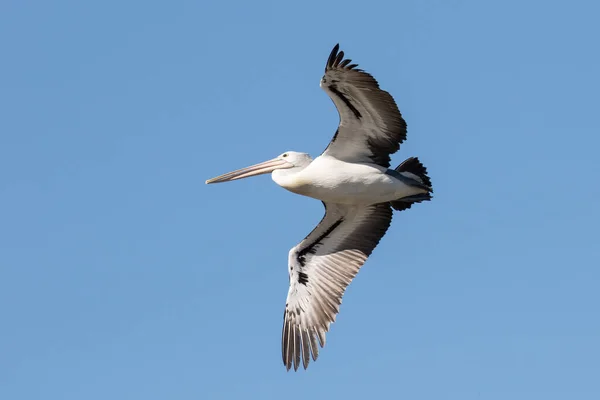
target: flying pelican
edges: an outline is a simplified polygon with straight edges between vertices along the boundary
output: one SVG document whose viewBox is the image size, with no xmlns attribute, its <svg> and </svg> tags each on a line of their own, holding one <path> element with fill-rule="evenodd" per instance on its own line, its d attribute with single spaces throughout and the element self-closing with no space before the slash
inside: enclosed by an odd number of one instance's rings
<svg viewBox="0 0 600 400">
<path fill-rule="evenodd" d="M 209 179 L 207 184 L 229 181 L 272 172 L 272 179 L 280 186 L 294 193 L 321 200 L 325 207 L 325 216 L 306 238 L 290 250 L 288 260 L 290 285 L 285 308 L 282 335 L 282 358 L 288 372 L 292 366 L 297 370 L 301 362 L 306 370 L 311 356 L 315 362 L 319 353 L 318 343 L 323 348 L 330 325 L 334 322 L 345 290 L 386 232 L 391 224 L 393 210 L 401 211 L 410 208 L 412 204 L 430 200 L 433 190 L 426 169 L 416 157 L 410 157 L 394 169 L 390 169 L 390 154 L 395 153 L 406 138 L 406 124 L 391 95 L 380 88 L 377 81 L 346 58 L 337 44 L 330 53 L 320 85 L 334 102 L 340 117 L 339 126 L 328 146 L 322 154 L 313 160 L 308 154 L 288 151 L 271 160 Z"/>
</svg>

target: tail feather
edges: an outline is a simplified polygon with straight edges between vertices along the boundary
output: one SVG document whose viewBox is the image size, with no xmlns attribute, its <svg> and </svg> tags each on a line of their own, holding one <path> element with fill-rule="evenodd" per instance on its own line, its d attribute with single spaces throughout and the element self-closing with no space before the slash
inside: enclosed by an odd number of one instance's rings
<svg viewBox="0 0 600 400">
<path fill-rule="evenodd" d="M 399 165 L 395 170 L 398 172 L 407 172 L 417 176 L 422 182 L 422 183 L 431 188 L 431 181 L 427 174 L 427 170 L 425 166 L 421 163 L 417 157 L 410 157 Z"/>
<path fill-rule="evenodd" d="M 431 200 L 431 193 L 433 192 L 431 180 L 427 174 L 427 168 L 421 163 L 417 157 L 411 157 L 400 164 L 395 170 L 401 173 L 409 173 L 418 179 L 421 183 L 429 188 L 429 192 L 406 197 L 390 202 L 391 206 L 398 211 L 409 209 L 413 204 Z"/>
</svg>

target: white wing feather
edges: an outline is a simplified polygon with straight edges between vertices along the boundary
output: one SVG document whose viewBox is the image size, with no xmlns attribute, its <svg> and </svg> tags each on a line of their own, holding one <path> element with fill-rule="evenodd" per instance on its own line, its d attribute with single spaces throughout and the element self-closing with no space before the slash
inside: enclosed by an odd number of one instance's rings
<svg viewBox="0 0 600 400">
<path fill-rule="evenodd" d="M 303 367 L 307 368 L 311 355 L 314 361 L 318 356 L 318 341 L 321 347 L 325 346 L 326 335 L 331 323 L 335 321 L 345 290 L 387 230 L 391 222 L 393 212 L 388 204 L 380 204 L 363 207 L 354 207 L 327 203 L 326 213 L 320 224 L 297 246 L 289 252 L 290 286 L 286 303 L 282 336 L 282 355 L 284 364 L 288 370 L 293 366 L 296 371 L 302 359 Z"/>
</svg>

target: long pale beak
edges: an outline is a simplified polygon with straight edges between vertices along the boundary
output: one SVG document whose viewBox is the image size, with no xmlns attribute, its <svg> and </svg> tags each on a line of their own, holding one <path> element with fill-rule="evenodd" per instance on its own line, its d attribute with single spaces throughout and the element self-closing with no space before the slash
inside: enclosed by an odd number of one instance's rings
<svg viewBox="0 0 600 400">
<path fill-rule="evenodd" d="M 221 175 L 205 181 L 206 184 L 217 183 L 241 179 L 257 175 L 269 173 L 277 169 L 290 168 L 294 165 L 284 160 L 276 158 L 271 160 Z"/>
</svg>

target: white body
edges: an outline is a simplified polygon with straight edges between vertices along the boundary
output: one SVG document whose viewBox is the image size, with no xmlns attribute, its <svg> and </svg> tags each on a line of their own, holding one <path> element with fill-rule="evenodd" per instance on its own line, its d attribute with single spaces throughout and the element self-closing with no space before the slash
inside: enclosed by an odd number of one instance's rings
<svg viewBox="0 0 600 400">
<path fill-rule="evenodd" d="M 353 65 L 336 44 L 328 58 L 320 85 L 334 103 L 339 113 L 340 122 L 333 138 L 321 156 L 313 160 L 308 154 L 289 151 L 273 159 L 209 179 L 206 184 L 230 181 L 270 173 L 277 184 L 294 193 L 324 201 L 325 214 L 320 223 L 296 246 L 289 251 L 288 266 L 290 285 L 286 301 L 282 337 L 282 360 L 288 371 L 293 365 L 294 371 L 302 364 L 306 369 L 311 358 L 316 361 L 320 347 L 325 345 L 326 335 L 338 312 L 345 290 L 389 228 L 394 211 L 406 210 L 416 203 L 431 200 L 431 181 L 423 164 L 415 157 L 408 158 L 397 168 L 403 172 L 389 170 L 390 156 L 399 150 L 401 144 L 406 138 L 406 124 L 392 96 L 380 88 L 374 77 Z"/>
<path fill-rule="evenodd" d="M 353 163 L 342 161 L 330 156 L 322 155 L 314 160 L 307 166 L 299 171 L 295 168 L 275 170 L 272 175 L 273 180 L 282 187 L 292 192 L 328 202 L 341 204 L 364 205 L 374 204 L 392 201 L 404 197 L 428 192 L 424 189 L 408 185 L 392 176 L 385 173 L 387 169 L 376 164 L 360 163 Z"/>
</svg>

